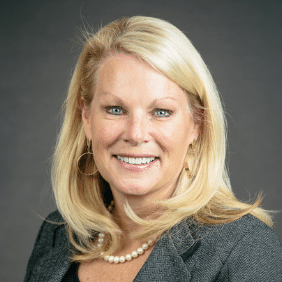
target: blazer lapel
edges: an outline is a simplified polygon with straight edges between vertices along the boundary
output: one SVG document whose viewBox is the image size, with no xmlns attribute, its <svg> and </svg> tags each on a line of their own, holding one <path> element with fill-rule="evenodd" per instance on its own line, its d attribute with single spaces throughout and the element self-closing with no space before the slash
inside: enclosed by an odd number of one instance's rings
<svg viewBox="0 0 282 282">
<path fill-rule="evenodd" d="M 170 232 L 166 232 L 158 241 L 150 255 L 145 263 L 135 278 L 133 282 L 141 282 L 148 281 L 153 282 L 158 281 L 162 282 L 191 281 L 191 275 L 187 267 L 184 262 L 187 258 L 193 254 L 194 246 L 196 245 L 189 228 L 189 224 L 185 219 L 178 224 L 172 228 Z"/>
</svg>

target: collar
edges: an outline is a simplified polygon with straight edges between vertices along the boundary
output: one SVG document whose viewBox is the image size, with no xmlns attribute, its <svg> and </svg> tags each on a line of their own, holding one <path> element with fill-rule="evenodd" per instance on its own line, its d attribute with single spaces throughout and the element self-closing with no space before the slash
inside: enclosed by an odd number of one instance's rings
<svg viewBox="0 0 282 282">
<path fill-rule="evenodd" d="M 197 250 L 201 243 L 194 238 L 194 227 L 191 221 L 187 220 L 183 220 L 176 225 L 169 231 L 165 232 L 157 242 L 149 257 L 135 278 L 133 282 L 150 281 L 160 281 L 164 282 L 179 281 L 191 281 L 191 275 L 185 263 L 186 260 Z"/>
</svg>

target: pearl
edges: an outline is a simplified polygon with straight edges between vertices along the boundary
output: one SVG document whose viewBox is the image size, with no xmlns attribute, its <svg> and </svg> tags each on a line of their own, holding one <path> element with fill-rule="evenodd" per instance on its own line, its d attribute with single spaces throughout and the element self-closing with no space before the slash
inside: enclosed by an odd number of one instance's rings
<svg viewBox="0 0 282 282">
<path fill-rule="evenodd" d="M 104 260 L 107 261 L 108 261 L 110 256 L 108 255 L 106 256 L 104 256 Z"/>
<path fill-rule="evenodd" d="M 142 246 L 143 250 L 147 250 L 149 246 L 147 245 L 149 244 L 144 243 Z"/>
<path fill-rule="evenodd" d="M 148 243 L 149 246 L 152 246 L 153 245 L 153 241 L 151 240 L 149 240 Z"/>
<path fill-rule="evenodd" d="M 127 254 L 125 257 L 127 261 L 133 260 L 132 259 L 132 258 L 130 254 Z"/>
<path fill-rule="evenodd" d="M 126 257 L 122 256 L 119 258 L 119 262 L 124 263 L 125 262 L 125 258 Z"/>
<path fill-rule="evenodd" d="M 109 256 L 109 260 L 107 260 L 111 263 L 114 262 L 114 256 Z"/>
<path fill-rule="evenodd" d="M 133 251 L 131 255 L 134 259 L 135 258 L 138 257 L 138 253 L 135 251 Z"/>
<path fill-rule="evenodd" d="M 103 238 L 105 237 L 105 234 L 103 233 L 99 233 L 98 237 Z"/>
<path fill-rule="evenodd" d="M 101 243 L 105 240 L 103 238 L 99 238 L 98 241 L 100 243 Z"/>
<path fill-rule="evenodd" d="M 114 263 L 117 263 L 115 264 L 119 263 L 120 259 L 118 256 L 115 256 L 114 259 Z"/>
<path fill-rule="evenodd" d="M 144 253 L 144 252 L 143 248 L 139 248 L 138 247 L 137 252 L 139 255 Z"/>
</svg>

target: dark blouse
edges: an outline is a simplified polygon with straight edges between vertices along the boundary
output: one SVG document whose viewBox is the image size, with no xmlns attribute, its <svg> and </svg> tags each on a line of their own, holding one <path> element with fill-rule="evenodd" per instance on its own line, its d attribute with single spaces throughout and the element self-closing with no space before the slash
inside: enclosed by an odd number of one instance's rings
<svg viewBox="0 0 282 282">
<path fill-rule="evenodd" d="M 80 282 L 79 278 L 78 277 L 78 264 L 76 263 L 72 263 L 64 277 L 63 276 L 62 282 Z"/>
</svg>

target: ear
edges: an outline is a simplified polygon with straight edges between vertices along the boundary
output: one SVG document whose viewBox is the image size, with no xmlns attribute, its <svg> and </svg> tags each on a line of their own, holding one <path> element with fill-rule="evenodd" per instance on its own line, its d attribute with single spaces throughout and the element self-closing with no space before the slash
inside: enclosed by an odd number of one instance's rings
<svg viewBox="0 0 282 282">
<path fill-rule="evenodd" d="M 81 110 L 82 120 L 84 128 L 85 135 L 87 139 L 92 140 L 91 120 L 91 110 L 90 106 L 86 106 L 84 102 L 82 100 L 81 105 Z"/>
</svg>

